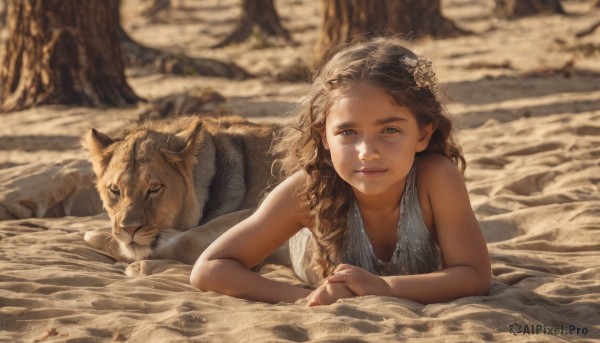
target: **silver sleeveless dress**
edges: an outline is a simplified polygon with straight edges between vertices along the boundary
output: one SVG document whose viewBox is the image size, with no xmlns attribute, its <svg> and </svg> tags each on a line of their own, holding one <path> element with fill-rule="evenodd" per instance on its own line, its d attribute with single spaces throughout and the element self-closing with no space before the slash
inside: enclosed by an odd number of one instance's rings
<svg viewBox="0 0 600 343">
<path fill-rule="evenodd" d="M 343 247 L 343 258 L 342 262 L 360 267 L 374 274 L 383 276 L 392 275 L 422 274 L 439 270 L 443 267 L 441 251 L 437 242 L 425 225 L 419 201 L 415 179 L 416 175 L 415 166 L 413 166 L 409 173 L 400 205 L 400 215 L 398 224 L 397 239 L 395 250 L 389 262 L 381 261 L 376 257 L 369 239 L 366 233 L 356 201 L 354 201 L 348 215 L 348 231 Z M 318 284 L 322 278 L 310 268 L 311 257 L 308 246 L 315 244 L 311 231 L 307 228 L 303 228 L 289 240 L 290 255 L 294 271 L 303 281 L 313 284 Z"/>
</svg>

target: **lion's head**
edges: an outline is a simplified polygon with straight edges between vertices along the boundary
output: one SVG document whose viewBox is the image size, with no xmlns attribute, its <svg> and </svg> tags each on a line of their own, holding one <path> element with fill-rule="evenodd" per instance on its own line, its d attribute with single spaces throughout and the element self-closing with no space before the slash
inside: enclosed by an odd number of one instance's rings
<svg viewBox="0 0 600 343">
<path fill-rule="evenodd" d="M 94 171 L 97 177 L 97 188 L 112 223 L 112 233 L 125 257 L 134 260 L 139 260 L 149 257 L 160 236 L 161 229 L 187 229 L 198 224 L 207 195 L 198 194 L 195 189 L 194 168 L 199 159 L 209 161 L 203 171 L 207 184 L 214 174 L 214 146 L 209 135 L 204 132 L 201 120 L 192 120 L 179 127 L 167 124 L 141 127 L 116 138 L 110 137 L 93 129 L 85 136 L 85 144 L 90 152 Z"/>
</svg>

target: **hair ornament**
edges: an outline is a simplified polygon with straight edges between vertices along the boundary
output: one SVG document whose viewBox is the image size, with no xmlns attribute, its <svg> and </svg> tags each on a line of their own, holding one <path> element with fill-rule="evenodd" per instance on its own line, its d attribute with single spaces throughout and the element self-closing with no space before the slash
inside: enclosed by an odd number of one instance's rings
<svg viewBox="0 0 600 343">
<path fill-rule="evenodd" d="M 412 75 L 416 85 L 416 89 L 427 88 L 433 93 L 436 94 L 437 89 L 436 80 L 436 75 L 432 68 L 432 62 L 428 59 L 424 57 L 413 58 L 406 56 L 400 59 L 402 63 L 406 68 Z"/>
</svg>

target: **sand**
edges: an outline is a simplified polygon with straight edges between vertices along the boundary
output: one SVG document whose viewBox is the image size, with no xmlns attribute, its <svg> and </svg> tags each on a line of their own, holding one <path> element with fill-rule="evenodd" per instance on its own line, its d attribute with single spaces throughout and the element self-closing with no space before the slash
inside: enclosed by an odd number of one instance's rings
<svg viewBox="0 0 600 343">
<path fill-rule="evenodd" d="M 415 39 L 414 48 L 433 59 L 449 109 L 460 128 L 458 135 L 468 163 L 466 178 L 472 205 L 488 243 L 494 276 L 490 296 L 468 297 L 441 304 L 422 305 L 406 299 L 372 296 L 343 300 L 329 306 L 310 308 L 292 304 L 268 305 L 195 290 L 188 283 L 191 266 L 172 261 L 154 261 L 132 264 L 119 262 L 83 242 L 84 232 L 111 225 L 90 185 L 92 174 L 78 140 L 91 126 L 108 131 L 136 118 L 142 106 L 123 109 L 93 109 L 77 107 L 48 106 L 0 115 L 0 255 L 0 341 L 12 342 L 117 341 L 144 342 L 212 341 L 392 341 L 417 338 L 450 341 L 563 341 L 600 339 L 600 50 L 600 32 L 578 39 L 574 34 L 600 19 L 600 10 L 591 10 L 584 1 L 564 2 L 570 15 L 533 17 L 515 21 L 496 20 L 490 14 L 492 1 L 444 0 L 444 13 L 479 34 L 443 40 Z M 314 1 L 278 1 L 279 11 L 299 45 L 253 48 L 248 44 L 216 50 L 207 49 L 231 29 L 238 12 L 235 1 L 182 2 L 189 7 L 174 11 L 152 24 L 139 14 L 147 2 L 125 1 L 125 28 L 139 41 L 155 47 L 234 62 L 260 76 L 246 81 L 199 77 L 178 77 L 158 74 L 130 75 L 129 82 L 139 95 L 151 99 L 199 86 L 211 87 L 227 98 L 226 106 L 256 121 L 285 121 L 285 115 L 301 97 L 309 84 L 277 81 L 278 72 L 299 61 L 308 61 L 319 23 L 320 6 Z M 267 277 L 295 282 L 293 274 L 287 267 L 268 265 L 260 271 Z"/>
</svg>

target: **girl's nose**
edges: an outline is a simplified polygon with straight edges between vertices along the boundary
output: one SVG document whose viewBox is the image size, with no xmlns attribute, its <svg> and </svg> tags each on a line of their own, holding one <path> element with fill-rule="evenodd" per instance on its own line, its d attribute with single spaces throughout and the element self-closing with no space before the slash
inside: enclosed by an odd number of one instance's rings
<svg viewBox="0 0 600 343">
<path fill-rule="evenodd" d="M 367 139 L 363 139 L 362 141 L 358 143 L 357 148 L 358 154 L 358 158 L 361 160 L 366 160 L 366 161 L 374 159 L 379 157 L 379 154 L 378 149 L 375 143 Z"/>
</svg>

